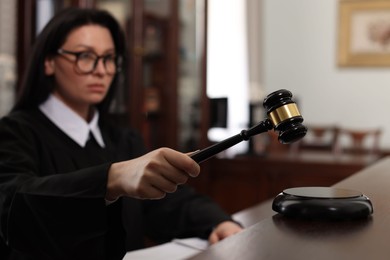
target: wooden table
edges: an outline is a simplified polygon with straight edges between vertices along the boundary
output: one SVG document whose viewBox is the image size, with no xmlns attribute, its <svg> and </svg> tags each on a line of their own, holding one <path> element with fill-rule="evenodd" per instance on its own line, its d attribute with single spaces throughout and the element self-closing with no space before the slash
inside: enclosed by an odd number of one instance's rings
<svg viewBox="0 0 390 260">
<path fill-rule="evenodd" d="M 208 194 L 224 208 L 228 213 L 234 213 L 257 204 L 275 196 L 284 189 L 292 187 L 303 186 L 330 186 L 362 169 L 376 161 L 377 157 L 367 156 L 337 155 L 327 152 L 302 152 L 294 154 L 276 154 L 263 157 L 257 156 L 242 156 L 231 159 L 221 159 L 215 158 L 210 161 L 210 166 L 208 184 L 210 186 Z"/>
<path fill-rule="evenodd" d="M 208 259 L 241 259 L 245 260 L 252 259 L 265 259 L 269 260 L 292 259 L 338 260 L 355 259 L 370 259 L 381 260 L 390 259 L 390 158 L 385 158 L 333 186 L 337 187 L 358 190 L 369 197 L 373 203 L 374 211 L 373 215 L 367 219 L 348 221 L 311 221 L 286 218 L 272 211 L 270 201 L 236 214 L 236 217 L 243 219 L 247 229 L 212 246 L 205 251 L 191 259 L 197 260 Z"/>
</svg>

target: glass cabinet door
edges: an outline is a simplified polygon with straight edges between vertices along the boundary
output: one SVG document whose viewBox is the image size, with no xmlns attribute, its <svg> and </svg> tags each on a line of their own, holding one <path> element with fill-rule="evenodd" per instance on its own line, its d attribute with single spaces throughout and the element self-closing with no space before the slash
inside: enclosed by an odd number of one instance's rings
<svg viewBox="0 0 390 260">
<path fill-rule="evenodd" d="M 181 0 L 179 3 L 179 22 L 180 26 L 179 35 L 179 52 L 178 95 L 179 145 L 180 150 L 190 152 L 201 148 L 207 143 L 201 140 L 208 139 L 205 134 L 206 130 L 202 131 L 202 128 L 208 128 L 208 118 L 203 116 L 208 110 L 205 106 L 205 100 L 202 100 L 202 95 L 206 93 L 205 78 L 203 74 L 205 54 L 205 0 Z M 202 123 L 202 119 L 207 121 Z"/>
<path fill-rule="evenodd" d="M 127 35 L 128 57 L 129 64 L 128 73 L 129 78 L 128 87 L 121 92 L 118 98 L 122 98 L 126 105 L 127 115 L 130 125 L 141 131 L 147 147 L 151 149 L 163 146 L 177 147 L 176 135 L 177 130 L 176 103 L 177 97 L 176 93 L 177 85 L 176 81 L 177 73 L 176 49 L 177 43 L 176 37 L 177 33 L 177 2 L 168 0 L 139 0 L 127 1 L 97 0 L 96 8 L 106 9 L 119 19 Z"/>
</svg>

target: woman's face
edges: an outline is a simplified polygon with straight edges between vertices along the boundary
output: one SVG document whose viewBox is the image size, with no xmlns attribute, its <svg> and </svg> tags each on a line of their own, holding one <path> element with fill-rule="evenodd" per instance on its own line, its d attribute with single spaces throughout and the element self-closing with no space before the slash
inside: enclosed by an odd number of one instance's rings
<svg viewBox="0 0 390 260">
<path fill-rule="evenodd" d="M 60 54 L 45 60 L 45 74 L 49 76 L 54 76 L 56 84 L 53 93 L 57 97 L 83 117 L 87 119 L 90 106 L 100 103 L 106 95 L 113 79 L 115 73 L 108 73 L 105 68 L 109 65 L 110 59 L 115 53 L 115 46 L 109 30 L 107 28 L 97 25 L 86 25 L 75 29 L 69 33 L 64 44 L 59 49 L 64 51 Z M 107 57 L 105 67 L 103 58 L 99 59 L 95 68 L 88 73 L 80 71 L 80 66 L 76 65 L 77 57 L 69 52 L 77 53 L 84 52 L 78 59 L 87 59 L 94 60 L 87 57 Z"/>
</svg>

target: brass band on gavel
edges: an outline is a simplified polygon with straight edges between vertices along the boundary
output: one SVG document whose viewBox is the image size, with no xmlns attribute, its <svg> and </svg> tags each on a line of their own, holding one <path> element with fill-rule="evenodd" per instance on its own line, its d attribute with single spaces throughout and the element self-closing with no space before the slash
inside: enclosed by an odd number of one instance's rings
<svg viewBox="0 0 390 260">
<path fill-rule="evenodd" d="M 269 117 L 274 126 L 276 126 L 285 120 L 288 119 L 299 116 L 301 116 L 301 115 L 296 104 L 294 103 L 291 103 L 284 105 L 274 110 L 269 113 Z"/>
</svg>

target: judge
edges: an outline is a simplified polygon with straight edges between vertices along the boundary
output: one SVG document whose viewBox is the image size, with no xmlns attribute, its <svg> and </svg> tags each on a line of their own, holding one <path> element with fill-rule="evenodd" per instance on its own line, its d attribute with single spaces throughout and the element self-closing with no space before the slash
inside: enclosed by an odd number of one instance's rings
<svg viewBox="0 0 390 260">
<path fill-rule="evenodd" d="M 182 237 L 195 236 L 209 239 L 210 243 L 214 243 L 240 231 L 241 227 L 207 197 L 201 196 L 185 185 L 188 179 L 200 175 L 200 166 L 186 154 L 167 148 L 162 148 L 146 153 L 139 135 L 133 130 L 120 128 L 110 123 L 107 110 L 119 82 L 118 78 L 125 63 L 124 37 L 115 19 L 105 11 L 86 9 L 66 9 L 55 16 L 37 38 L 22 86 L 22 92 L 11 112 L 0 121 L 0 259 L 122 259 L 127 251 L 142 248 L 145 236 L 159 243 Z"/>
</svg>

